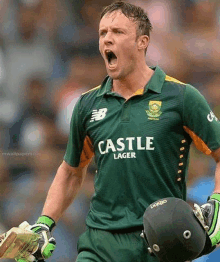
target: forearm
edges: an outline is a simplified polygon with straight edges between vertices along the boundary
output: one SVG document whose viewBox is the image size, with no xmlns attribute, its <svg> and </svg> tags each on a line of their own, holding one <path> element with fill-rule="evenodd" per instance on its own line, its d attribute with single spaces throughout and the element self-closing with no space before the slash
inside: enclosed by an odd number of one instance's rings
<svg viewBox="0 0 220 262">
<path fill-rule="evenodd" d="M 86 172 L 86 168 L 70 168 L 64 161 L 58 169 L 55 177 L 53 183 L 52 183 L 47 196 L 42 213 L 42 215 L 46 215 L 52 218 L 56 223 L 65 211 L 73 201 L 82 185 Z"/>
<path fill-rule="evenodd" d="M 219 149 L 215 151 L 212 155 L 216 162 L 215 178 L 215 184 L 214 193 L 220 193 L 220 147 Z"/>
<path fill-rule="evenodd" d="M 220 193 L 220 163 L 219 161 L 216 165 L 215 176 L 215 187 L 214 192 L 216 193 Z"/>
</svg>

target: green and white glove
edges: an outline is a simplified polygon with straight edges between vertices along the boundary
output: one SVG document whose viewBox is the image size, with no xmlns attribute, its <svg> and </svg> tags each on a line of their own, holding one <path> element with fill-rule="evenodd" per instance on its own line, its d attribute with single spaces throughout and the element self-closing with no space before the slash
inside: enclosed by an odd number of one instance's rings
<svg viewBox="0 0 220 262">
<path fill-rule="evenodd" d="M 55 227 L 55 223 L 53 219 L 47 216 L 40 216 L 35 224 L 30 227 L 30 230 L 40 235 L 41 238 L 39 240 L 39 246 L 36 252 L 33 254 L 31 254 L 35 257 L 36 261 L 47 259 L 51 256 L 56 247 L 56 243 L 55 239 L 52 235 L 51 233 L 54 227 Z"/>
<path fill-rule="evenodd" d="M 213 246 L 220 244 L 220 194 L 215 193 L 209 197 L 207 203 L 201 206 L 202 211 L 205 223 L 208 227 L 208 234 L 212 243 L 212 247 Z"/>
<path fill-rule="evenodd" d="M 55 223 L 53 219 L 47 216 L 40 216 L 34 225 L 29 225 L 27 229 L 32 231 L 35 233 L 39 234 L 40 237 L 38 241 L 38 246 L 37 250 L 33 253 L 26 259 L 25 260 L 21 259 L 15 260 L 18 262 L 37 262 L 44 261 L 44 259 L 48 259 L 52 254 L 56 247 L 56 243 L 55 239 L 52 235 L 51 233 L 54 227 L 55 227 Z"/>
</svg>

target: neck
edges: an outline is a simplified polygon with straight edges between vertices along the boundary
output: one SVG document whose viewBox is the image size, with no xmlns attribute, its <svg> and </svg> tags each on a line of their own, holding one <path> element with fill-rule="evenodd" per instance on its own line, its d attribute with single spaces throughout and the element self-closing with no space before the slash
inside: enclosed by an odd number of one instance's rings
<svg viewBox="0 0 220 262">
<path fill-rule="evenodd" d="M 144 88 L 151 78 L 154 72 L 152 69 L 150 69 L 147 65 L 141 70 L 137 70 L 131 74 L 122 79 L 113 79 L 113 91 L 120 94 L 122 96 L 126 99 L 128 99 L 133 96 L 136 91 Z"/>
</svg>

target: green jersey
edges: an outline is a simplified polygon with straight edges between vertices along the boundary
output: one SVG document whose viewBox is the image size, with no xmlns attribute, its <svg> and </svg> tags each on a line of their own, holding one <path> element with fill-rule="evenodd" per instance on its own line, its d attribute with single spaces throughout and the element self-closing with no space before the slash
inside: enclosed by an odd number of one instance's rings
<svg viewBox="0 0 220 262">
<path fill-rule="evenodd" d="M 107 77 L 101 85 L 81 95 L 74 109 L 72 117 L 68 144 L 64 160 L 73 167 L 86 166 L 94 155 L 97 166 L 97 172 L 95 176 L 95 192 L 91 202 L 90 210 L 86 220 L 87 225 L 94 228 L 110 230 L 134 227 L 142 225 L 142 217 L 147 206 L 156 200 L 166 197 L 186 198 L 186 178 L 190 145 L 193 140 L 197 147 L 206 154 L 210 154 L 220 147 L 220 123 L 201 94 L 193 87 L 167 76 L 159 67 L 155 67 L 154 74 L 143 90 L 138 90 L 130 99 L 126 100 L 117 93 L 112 92 L 112 79 Z"/>
</svg>

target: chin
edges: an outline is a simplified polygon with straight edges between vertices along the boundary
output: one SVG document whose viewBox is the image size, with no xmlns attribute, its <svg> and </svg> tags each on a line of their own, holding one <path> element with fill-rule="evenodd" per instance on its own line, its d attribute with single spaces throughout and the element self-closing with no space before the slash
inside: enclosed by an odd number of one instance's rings
<svg viewBox="0 0 220 262">
<path fill-rule="evenodd" d="M 113 79 L 118 79 L 118 74 L 115 73 L 110 71 L 107 71 L 109 77 L 111 77 Z"/>
<path fill-rule="evenodd" d="M 114 81 L 115 80 L 121 79 L 119 77 L 114 75 L 115 74 L 108 74 L 110 78 L 111 77 Z"/>
<path fill-rule="evenodd" d="M 121 76 L 123 75 L 118 72 L 113 72 L 109 70 L 107 70 L 108 75 L 113 79 L 116 80 L 122 79 L 125 77 Z"/>
</svg>

